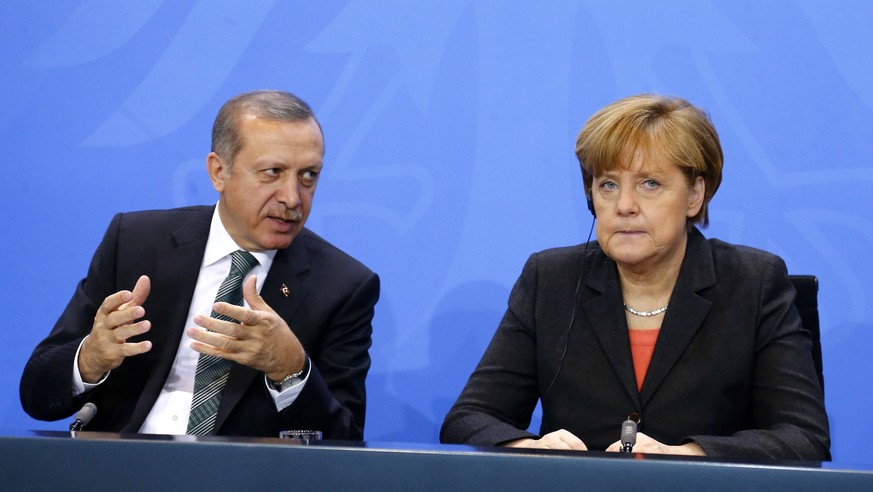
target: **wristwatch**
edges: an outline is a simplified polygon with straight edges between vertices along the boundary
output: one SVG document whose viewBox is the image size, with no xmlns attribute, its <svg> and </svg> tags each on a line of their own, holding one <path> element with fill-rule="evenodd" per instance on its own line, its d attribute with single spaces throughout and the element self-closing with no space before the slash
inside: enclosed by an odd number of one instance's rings
<svg viewBox="0 0 873 492">
<path fill-rule="evenodd" d="M 268 379 L 271 385 L 276 391 L 281 392 L 286 390 L 303 381 L 308 375 L 310 367 L 310 361 L 308 355 L 304 362 L 304 366 L 300 372 L 286 375 L 281 381 L 273 381 Z"/>
</svg>

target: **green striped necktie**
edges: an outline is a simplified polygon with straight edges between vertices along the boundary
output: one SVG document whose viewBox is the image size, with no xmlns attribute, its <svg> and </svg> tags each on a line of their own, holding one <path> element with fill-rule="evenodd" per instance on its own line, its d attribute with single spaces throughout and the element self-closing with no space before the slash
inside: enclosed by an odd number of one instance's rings
<svg viewBox="0 0 873 492">
<path fill-rule="evenodd" d="M 223 388 L 227 382 L 231 366 L 230 361 L 210 355 L 200 354 L 197 364 L 193 397 L 187 430 L 188 435 L 210 435 L 214 433 L 214 426 Z M 216 302 L 224 302 L 241 306 L 243 302 L 242 281 L 248 273 L 259 262 L 249 253 L 239 249 L 231 254 L 232 264 L 228 275 L 219 288 L 216 298 Z M 227 316 L 221 315 L 213 311 L 210 315 L 216 319 L 238 323 L 239 321 Z"/>
</svg>

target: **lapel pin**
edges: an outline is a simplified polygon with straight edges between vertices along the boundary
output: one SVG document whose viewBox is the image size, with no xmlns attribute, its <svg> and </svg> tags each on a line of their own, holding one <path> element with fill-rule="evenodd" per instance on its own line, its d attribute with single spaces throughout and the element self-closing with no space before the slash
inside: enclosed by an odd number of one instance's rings
<svg viewBox="0 0 873 492">
<path fill-rule="evenodd" d="M 288 287 L 283 283 L 281 286 L 280 290 L 281 292 L 286 298 L 289 297 L 290 291 Z"/>
</svg>

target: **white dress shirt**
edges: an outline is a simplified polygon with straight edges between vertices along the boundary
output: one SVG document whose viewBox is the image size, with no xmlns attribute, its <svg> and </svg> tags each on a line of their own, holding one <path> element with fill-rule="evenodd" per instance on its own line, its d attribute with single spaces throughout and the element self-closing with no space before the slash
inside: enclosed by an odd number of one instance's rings
<svg viewBox="0 0 873 492">
<path fill-rule="evenodd" d="M 184 331 L 173 365 L 159 396 L 139 431 L 139 433 L 181 435 L 186 434 L 194 387 L 196 367 L 200 354 L 189 347 L 193 341 Z M 229 273 L 231 265 L 231 253 L 240 249 L 221 222 L 217 206 L 213 215 L 204 255 L 184 328 L 195 326 L 193 319 L 198 314 L 209 316 L 220 286 Z M 264 383 L 272 396 L 278 412 L 292 404 L 300 393 L 308 380 L 308 373 L 303 381 L 281 392 L 275 390 L 264 376 Z M 257 275 L 257 290 L 260 291 L 277 250 L 250 252 L 259 262 L 246 276 Z M 84 383 L 78 370 L 78 351 L 74 360 L 73 391 L 75 396 L 95 387 L 111 376 L 110 372 L 95 384 Z M 151 330 L 165 329 L 166 327 L 151 326 Z M 246 301 L 243 306 L 249 307 Z"/>
</svg>

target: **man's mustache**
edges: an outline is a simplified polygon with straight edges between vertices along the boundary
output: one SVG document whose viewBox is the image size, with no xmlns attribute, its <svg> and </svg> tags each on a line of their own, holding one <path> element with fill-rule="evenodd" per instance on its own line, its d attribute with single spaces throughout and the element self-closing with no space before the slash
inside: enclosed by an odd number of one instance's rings
<svg viewBox="0 0 873 492">
<path fill-rule="evenodd" d="M 276 209 L 268 211 L 268 216 L 278 218 L 282 220 L 289 221 L 301 221 L 303 218 L 303 214 L 301 208 L 291 209 L 284 209 Z"/>
</svg>

